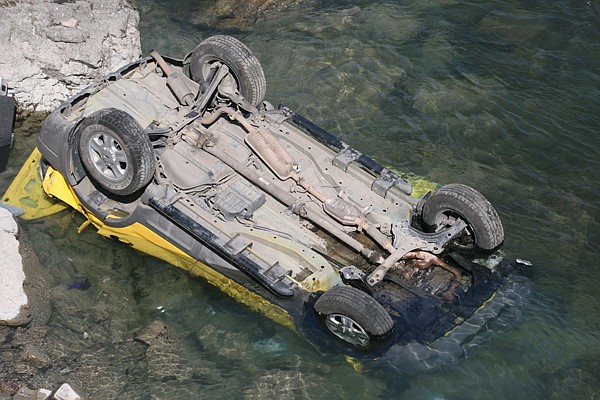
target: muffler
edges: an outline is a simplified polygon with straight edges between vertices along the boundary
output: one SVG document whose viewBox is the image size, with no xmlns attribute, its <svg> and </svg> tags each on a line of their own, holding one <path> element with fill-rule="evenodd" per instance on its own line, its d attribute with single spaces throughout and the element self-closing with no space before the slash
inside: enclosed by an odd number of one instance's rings
<svg viewBox="0 0 600 400">
<path fill-rule="evenodd" d="M 182 105 L 193 106 L 195 102 L 195 97 L 199 90 L 199 86 L 184 76 L 178 72 L 175 72 L 165 61 L 160 54 L 153 50 L 150 54 L 156 61 L 166 76 L 167 77 L 166 81 L 167 85 Z M 191 87 L 194 83 L 197 87 Z"/>
<path fill-rule="evenodd" d="M 245 136 L 245 140 L 248 145 L 261 159 L 281 180 L 285 180 L 293 176 L 299 172 L 299 167 L 290 154 L 281 145 L 273 135 L 263 129 L 253 129 Z"/>
</svg>

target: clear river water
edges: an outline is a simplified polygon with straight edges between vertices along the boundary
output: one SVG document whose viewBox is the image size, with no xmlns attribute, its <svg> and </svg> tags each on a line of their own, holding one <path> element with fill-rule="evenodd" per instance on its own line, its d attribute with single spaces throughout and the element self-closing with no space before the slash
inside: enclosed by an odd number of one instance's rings
<svg viewBox="0 0 600 400">
<path fill-rule="evenodd" d="M 228 298 L 217 289 L 162 262 L 138 255 L 87 230 L 78 236 L 76 229 L 84 220 L 68 210 L 44 222 L 21 223 L 43 265 L 52 272 L 50 286 L 59 288 L 84 275 L 92 285 L 89 290 L 54 294 L 48 324 L 51 335 L 64 339 L 62 349 L 47 350 L 57 359 L 81 360 L 105 373 L 105 382 L 90 382 L 90 397 L 182 399 L 529 399 L 600 399 L 600 2 L 556 0 L 520 1 L 391 0 L 309 1 L 280 12 L 263 13 L 256 22 L 232 25 L 225 19 L 208 19 L 203 9 L 213 2 L 182 0 L 140 0 L 142 47 L 180 58 L 211 34 L 230 34 L 242 40 L 261 61 L 267 80 L 267 98 L 274 104 L 282 103 L 315 121 L 362 152 L 399 171 L 409 171 L 438 183 L 464 182 L 482 192 L 497 209 L 504 223 L 506 239 L 503 249 L 505 257 L 529 259 L 536 266 L 531 278 L 532 293 L 518 313 L 506 317 L 481 345 L 457 363 L 429 373 L 398 377 L 393 383 L 378 376 L 358 373 L 342 357 L 321 356 L 302 338 Z M 117 351 L 152 319 L 163 319 L 180 349 L 155 359 L 173 374 L 140 372 L 135 366 L 153 361 Z M 35 133 L 22 130 L 8 170 L 0 176 L 3 190 L 35 142 Z M 99 320 L 106 330 L 94 330 Z M 78 375 L 86 383 L 84 368 Z M 66 296 L 78 296 L 76 304 Z"/>
</svg>

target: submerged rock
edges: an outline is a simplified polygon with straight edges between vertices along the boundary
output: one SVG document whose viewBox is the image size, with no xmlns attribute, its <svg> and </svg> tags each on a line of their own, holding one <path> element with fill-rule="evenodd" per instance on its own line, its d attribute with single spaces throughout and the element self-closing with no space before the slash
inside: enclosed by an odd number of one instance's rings
<svg viewBox="0 0 600 400">
<path fill-rule="evenodd" d="M 250 30 L 253 23 L 260 17 L 264 17 L 266 13 L 280 11 L 296 5 L 312 3 L 315 0 L 212 0 L 207 4 L 204 2 L 197 3 L 197 7 L 193 8 L 190 13 L 192 21 L 198 24 L 204 24 L 222 29 L 243 30 Z"/>
<path fill-rule="evenodd" d="M 49 390 L 45 389 L 41 389 L 33 390 L 26 387 L 22 387 L 24 388 L 19 389 L 13 398 L 13 400 L 45 400 L 49 398 L 53 393 Z"/>
<path fill-rule="evenodd" d="M 26 387 L 21 387 L 17 392 L 13 398 L 13 400 L 25 400 L 36 399 L 37 393 L 37 391 L 30 389 Z"/>
<path fill-rule="evenodd" d="M 45 353 L 38 349 L 30 345 L 26 345 L 21 358 L 23 360 L 37 368 L 47 368 L 51 366 L 51 361 Z"/>
<path fill-rule="evenodd" d="M 140 38 L 138 29 L 139 15 L 126 0 L 51 1 L 45 0 L 0 2 L 0 53 L 4 56 L 0 65 L 0 75 L 6 80 L 20 106 L 41 111 L 51 110 L 67 98 L 89 84 L 92 79 L 101 77 L 127 63 L 139 58 L 141 51 Z"/>
<path fill-rule="evenodd" d="M 165 323 L 161 321 L 156 320 L 152 322 L 137 335 L 136 339 L 150 346 L 154 345 L 159 344 L 164 341 L 168 341 L 168 336 L 167 327 Z"/>
<path fill-rule="evenodd" d="M 598 354 L 591 353 L 589 355 L 573 360 L 553 373 L 544 378 L 547 392 L 544 397 L 552 400 L 556 400 L 568 398 L 595 399 L 600 398 L 600 359 Z"/>
</svg>

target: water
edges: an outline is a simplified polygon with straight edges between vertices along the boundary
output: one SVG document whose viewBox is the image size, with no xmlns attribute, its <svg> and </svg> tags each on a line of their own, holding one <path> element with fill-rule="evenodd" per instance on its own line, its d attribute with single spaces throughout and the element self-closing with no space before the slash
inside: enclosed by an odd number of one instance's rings
<svg viewBox="0 0 600 400">
<path fill-rule="evenodd" d="M 600 255 L 599 211 L 600 183 L 600 4 L 596 1 L 501 1 L 469 2 L 449 0 L 391 1 L 315 1 L 277 13 L 265 13 L 255 22 L 236 26 L 207 16 L 203 9 L 212 2 L 139 0 L 143 49 L 181 57 L 204 38 L 215 33 L 232 34 L 245 42 L 262 63 L 267 79 L 267 96 L 274 104 L 283 103 L 317 122 L 363 152 L 400 171 L 410 171 L 434 181 L 467 183 L 485 194 L 498 210 L 506 229 L 505 255 L 532 260 L 536 266 L 532 280 L 533 294 L 518 315 L 506 316 L 505 327 L 463 360 L 439 371 L 400 379 L 391 385 L 374 376 L 356 373 L 344 359 L 320 356 L 300 337 L 255 314 L 208 285 L 153 259 L 139 256 L 88 231 L 78 236 L 74 230 L 84 219 L 67 211 L 46 222 L 21 225 L 34 242 L 53 289 L 46 347 L 58 365 L 74 363 L 74 352 L 85 355 L 71 378 L 87 385 L 91 397 L 148 398 L 258 398 L 539 399 L 594 398 L 600 394 L 600 280 L 597 260 Z M 149 353 L 130 339 L 152 319 L 164 319 L 173 339 L 161 354 Z M 0 175 L 0 185 L 3 190 L 20 161 L 16 154 L 31 149 L 34 134 L 20 137 L 8 171 Z M 93 283 L 89 291 L 65 291 L 61 289 L 82 275 Z M 101 365 L 105 381 L 89 379 L 89 367 Z"/>
</svg>

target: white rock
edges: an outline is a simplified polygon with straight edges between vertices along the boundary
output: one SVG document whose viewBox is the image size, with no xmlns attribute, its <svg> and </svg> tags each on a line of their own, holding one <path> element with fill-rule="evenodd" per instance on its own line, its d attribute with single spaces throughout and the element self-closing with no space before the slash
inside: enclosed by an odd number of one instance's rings
<svg viewBox="0 0 600 400">
<path fill-rule="evenodd" d="M 14 236 L 18 233 L 18 228 L 17 224 L 12 215 L 8 210 L 0 207 L 0 229 L 4 234 L 8 234 Z"/>
<path fill-rule="evenodd" d="M 73 28 L 77 26 L 78 22 L 78 20 L 74 18 L 69 18 L 71 19 L 59 21 L 59 24 L 64 27 L 71 28 Z"/>
<path fill-rule="evenodd" d="M 37 391 L 37 395 L 35 400 L 45 400 L 49 398 L 52 394 L 52 391 L 51 391 L 47 389 L 38 389 Z"/>
<path fill-rule="evenodd" d="M 141 53 L 140 37 L 138 29 L 139 15 L 125 0 L 94 0 L 66 1 L 30 0 L 15 2 L 6 2 L 0 8 L 0 53 L 2 57 L 0 64 L 0 74 L 7 82 L 20 106 L 41 111 L 51 110 L 89 84 L 93 79 L 100 78 L 126 64 L 139 58 Z"/>
<path fill-rule="evenodd" d="M 16 325 L 23 322 L 23 311 L 28 305 L 28 298 L 24 291 L 23 286 L 25 280 L 25 276 L 22 265 L 22 260 L 19 250 L 19 243 L 16 237 L 18 230 L 16 222 L 9 211 L 0 207 L 0 294 L 0 324 Z"/>
<path fill-rule="evenodd" d="M 71 386 L 66 383 L 64 383 L 54 394 L 54 399 L 59 400 L 79 400 L 83 399 L 71 388 Z"/>
</svg>

